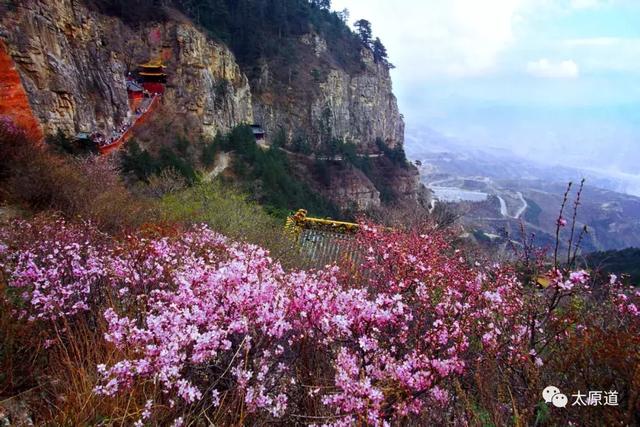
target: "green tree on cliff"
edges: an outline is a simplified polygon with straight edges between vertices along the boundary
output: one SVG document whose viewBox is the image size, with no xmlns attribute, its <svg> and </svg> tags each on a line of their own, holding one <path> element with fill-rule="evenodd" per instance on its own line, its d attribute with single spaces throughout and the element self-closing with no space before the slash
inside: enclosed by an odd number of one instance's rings
<svg viewBox="0 0 640 427">
<path fill-rule="evenodd" d="M 376 63 L 381 63 L 385 65 L 390 68 L 395 68 L 395 66 L 388 61 L 388 54 L 386 48 L 381 41 L 379 37 L 376 37 L 372 47 L 374 59 Z"/>
<path fill-rule="evenodd" d="M 365 19 L 361 19 L 356 21 L 354 25 L 356 27 L 356 31 L 362 42 L 365 46 L 370 47 L 371 45 L 372 34 L 372 30 L 371 23 Z"/>
<path fill-rule="evenodd" d="M 332 9 L 331 8 L 331 0 L 311 0 L 311 4 L 321 9 L 328 10 Z"/>
<path fill-rule="evenodd" d="M 374 60 L 377 62 L 386 62 L 388 57 L 387 51 L 385 47 L 382 43 L 379 37 L 376 37 L 375 41 L 373 43 L 373 50 Z"/>
</svg>

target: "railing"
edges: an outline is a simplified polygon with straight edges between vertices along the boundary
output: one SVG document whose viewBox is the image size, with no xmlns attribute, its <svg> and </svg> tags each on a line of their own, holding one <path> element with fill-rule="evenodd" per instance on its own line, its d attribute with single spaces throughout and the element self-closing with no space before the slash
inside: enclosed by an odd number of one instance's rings
<svg viewBox="0 0 640 427">
<path fill-rule="evenodd" d="M 361 254 L 355 236 L 359 228 L 359 224 L 318 218 L 307 217 L 307 211 L 301 208 L 297 213 L 287 218 L 285 228 L 294 238 L 303 260 L 304 264 L 311 268 L 319 268 L 329 264 L 339 264 L 343 266 L 354 266 L 359 264 Z"/>
<path fill-rule="evenodd" d="M 151 99 L 150 103 L 145 109 L 135 120 L 127 129 L 124 133 L 111 143 L 99 147 L 100 154 L 107 154 L 118 148 L 128 141 L 133 135 L 133 131 L 135 127 L 145 122 L 148 117 L 155 109 L 159 101 L 160 95 L 154 95 Z"/>
</svg>

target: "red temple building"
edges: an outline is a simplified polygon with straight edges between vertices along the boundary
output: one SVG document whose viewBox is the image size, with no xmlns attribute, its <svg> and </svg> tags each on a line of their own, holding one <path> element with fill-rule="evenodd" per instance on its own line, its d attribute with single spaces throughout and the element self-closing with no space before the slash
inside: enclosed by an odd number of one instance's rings
<svg viewBox="0 0 640 427">
<path fill-rule="evenodd" d="M 165 67 L 160 59 L 156 60 L 152 60 L 144 64 L 140 64 L 138 70 L 138 75 L 142 83 L 143 88 L 147 91 L 153 94 L 163 94 L 167 78 L 167 74 L 165 72 Z"/>
</svg>

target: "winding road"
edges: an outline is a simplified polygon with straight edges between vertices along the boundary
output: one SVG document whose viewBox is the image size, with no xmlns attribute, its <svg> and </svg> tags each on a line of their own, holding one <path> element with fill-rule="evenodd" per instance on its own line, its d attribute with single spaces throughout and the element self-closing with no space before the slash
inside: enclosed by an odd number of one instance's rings
<svg viewBox="0 0 640 427">
<path fill-rule="evenodd" d="M 521 191 L 514 192 L 507 190 L 501 189 L 494 185 L 489 185 L 489 187 L 484 190 L 488 194 L 492 194 L 498 198 L 500 206 L 500 214 L 502 218 L 493 218 L 494 220 L 505 219 L 520 219 L 529 206 Z M 500 194 L 505 192 L 510 195 L 509 200 L 513 199 L 514 194 L 521 202 L 521 204 L 512 216 L 509 212 L 509 207 L 505 199 Z M 426 185 L 433 190 L 435 188 L 439 185 L 447 183 L 451 183 L 452 187 L 458 188 L 455 184 L 457 179 L 450 177 L 442 179 L 438 179 L 434 181 L 427 182 Z M 431 201 L 430 211 L 433 211 L 436 201 L 434 197 Z"/>
<path fill-rule="evenodd" d="M 496 194 L 499 200 L 500 204 L 500 213 L 504 218 L 508 218 L 519 219 L 526 210 L 528 208 L 528 204 L 525 199 L 521 192 L 517 192 L 516 194 L 521 201 L 522 205 L 516 212 L 513 216 L 509 215 L 508 209 L 507 205 L 505 201 L 500 195 Z"/>
<path fill-rule="evenodd" d="M 515 219 L 519 219 L 524 212 L 525 212 L 528 207 L 528 204 L 523 195 L 521 192 L 517 192 L 518 196 L 520 199 L 522 203 L 522 207 L 518 210 L 514 216 Z"/>
<path fill-rule="evenodd" d="M 498 197 L 500 204 L 500 212 L 502 216 L 506 218 L 509 217 L 508 212 L 507 206 L 505 201 L 501 196 L 496 194 L 497 198 Z"/>
</svg>

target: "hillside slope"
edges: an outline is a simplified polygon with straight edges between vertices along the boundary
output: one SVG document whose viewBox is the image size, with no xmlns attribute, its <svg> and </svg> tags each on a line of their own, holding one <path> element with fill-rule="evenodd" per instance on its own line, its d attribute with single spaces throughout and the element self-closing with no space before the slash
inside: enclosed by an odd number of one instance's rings
<svg viewBox="0 0 640 427">
<path fill-rule="evenodd" d="M 485 237 L 495 243 L 505 243 L 500 237 L 507 231 L 511 236 L 519 236 L 522 221 L 528 231 L 535 233 L 536 241 L 540 246 L 552 247 L 555 242 L 556 222 L 568 181 L 573 181 L 569 207 L 564 215 L 570 220 L 573 214 L 573 200 L 583 176 L 586 180 L 576 218 L 578 231 L 587 225 L 588 231 L 581 243 L 584 253 L 640 245 L 640 198 L 606 189 L 604 181 L 589 175 L 587 171 L 541 165 L 506 153 L 492 153 L 486 150 L 452 148 L 448 150 L 421 151 L 413 154 L 414 158 L 419 159 L 423 182 L 434 191 L 435 199 L 459 208 L 465 215 L 464 222 L 471 228 L 486 233 Z M 565 245 L 569 236 L 562 233 L 561 245 Z"/>
<path fill-rule="evenodd" d="M 140 63 L 159 56 L 166 64 L 169 77 L 166 93 L 152 133 L 143 137 L 143 143 L 151 147 L 182 134 L 194 141 L 209 139 L 242 123 L 258 123 L 266 130 L 269 140 L 284 135 L 287 152 L 301 152 L 309 161 L 297 161 L 297 176 L 342 208 L 375 209 L 384 204 L 414 208 L 425 197 L 414 166 L 381 160 L 370 162 L 373 170 L 366 174 L 339 158 L 325 155 L 337 141 L 355 143 L 357 156 L 380 156 L 388 149 L 401 149 L 404 141 L 404 126 L 391 85 L 388 66 L 373 60 L 371 51 L 357 44 L 355 37 L 333 13 L 317 10 L 305 0 L 291 0 L 314 12 L 295 25 L 296 15 L 281 18 L 296 30 L 285 32 L 281 43 L 288 51 L 259 50 L 245 52 L 236 42 L 224 44 L 224 37 L 210 30 L 212 24 L 195 25 L 187 15 L 196 17 L 188 6 L 193 2 L 177 1 L 172 4 L 175 8 L 156 8 L 153 14 L 136 14 L 137 3 L 118 9 L 113 1 L 27 0 L 19 3 L 13 2 L 0 11 L 0 38 L 6 43 L 34 111 L 46 134 L 53 134 L 60 130 L 69 136 L 99 130 L 107 134 L 121 125 L 130 114 L 124 77 Z M 323 37 L 322 25 L 331 22 L 345 35 L 329 40 Z M 316 180 L 317 158 L 324 156 L 327 164 L 323 167 L 331 179 L 329 183 Z M 252 2 L 226 2 L 244 8 Z M 233 13 L 225 18 L 232 23 Z"/>
</svg>

